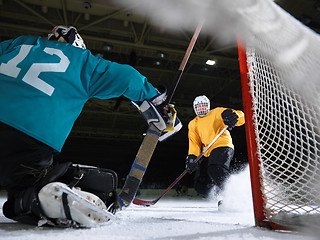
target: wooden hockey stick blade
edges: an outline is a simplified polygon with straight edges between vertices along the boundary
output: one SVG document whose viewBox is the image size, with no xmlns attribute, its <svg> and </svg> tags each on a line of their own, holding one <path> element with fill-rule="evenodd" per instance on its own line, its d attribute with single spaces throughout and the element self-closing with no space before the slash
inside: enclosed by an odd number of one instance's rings
<svg viewBox="0 0 320 240">
<path fill-rule="evenodd" d="M 118 200 L 117 204 L 121 210 L 123 206 L 128 206 L 132 202 L 141 182 L 148 165 L 155 149 L 161 133 L 153 124 L 151 124 L 138 152 L 135 160 L 132 166 L 131 170 L 119 195 L 118 196 Z M 169 104 L 175 92 L 177 86 L 179 82 L 184 69 L 186 65 L 199 34 L 203 24 L 199 24 L 196 29 L 190 42 L 187 50 L 180 66 L 176 77 L 168 93 L 165 103 Z"/>
<path fill-rule="evenodd" d="M 135 195 L 138 190 L 140 183 L 143 177 L 152 156 L 157 144 L 160 134 L 161 136 L 161 131 L 156 128 L 152 123 L 147 132 L 146 136 L 145 136 L 136 156 L 135 160 L 131 168 L 130 172 L 120 193 L 118 199 L 118 205 L 121 209 L 123 205 L 127 206 L 131 203 Z"/>
<path fill-rule="evenodd" d="M 133 203 L 137 205 L 142 205 L 148 207 L 155 204 L 177 183 L 181 178 L 185 176 L 188 171 L 187 172 L 187 168 L 183 173 L 179 175 L 179 176 L 157 199 L 151 201 L 134 198 Z M 225 126 L 219 133 L 211 142 L 200 154 L 195 160 L 195 162 L 198 162 L 207 151 L 222 134 L 227 130 L 228 126 Z"/>
</svg>

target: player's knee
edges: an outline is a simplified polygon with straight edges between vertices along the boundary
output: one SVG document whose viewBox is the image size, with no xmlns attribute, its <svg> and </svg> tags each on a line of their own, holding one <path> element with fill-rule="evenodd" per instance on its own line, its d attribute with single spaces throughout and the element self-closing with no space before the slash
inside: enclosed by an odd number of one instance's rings
<svg viewBox="0 0 320 240">
<path fill-rule="evenodd" d="M 214 184 L 220 188 L 222 188 L 224 183 L 225 183 L 226 179 L 228 178 L 230 174 L 228 170 L 224 165 L 219 165 L 211 164 L 209 165 L 208 166 L 208 174 L 214 183 Z"/>
<path fill-rule="evenodd" d="M 209 194 L 212 187 L 212 183 L 208 178 L 202 177 L 197 177 L 199 178 L 195 178 L 194 187 L 194 188 L 197 193 L 198 194 L 205 198 L 208 197 Z"/>
</svg>

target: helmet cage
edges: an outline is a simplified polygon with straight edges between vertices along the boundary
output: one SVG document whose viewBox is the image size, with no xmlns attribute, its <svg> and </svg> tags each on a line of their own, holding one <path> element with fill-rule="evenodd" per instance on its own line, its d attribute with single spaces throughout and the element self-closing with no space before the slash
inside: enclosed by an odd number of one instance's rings
<svg viewBox="0 0 320 240">
<path fill-rule="evenodd" d="M 75 27 L 71 26 L 66 26 L 61 25 L 54 27 L 52 31 L 48 35 L 48 40 L 55 40 L 61 42 L 69 43 L 73 45 L 74 46 L 84 49 L 86 49 L 86 47 L 83 40 L 79 34 L 78 35 L 77 30 Z"/>
<path fill-rule="evenodd" d="M 204 96 L 199 96 L 194 100 L 193 105 L 194 111 L 197 116 L 202 117 L 206 116 L 209 113 L 210 109 L 210 101 L 207 97 L 203 95 Z"/>
</svg>

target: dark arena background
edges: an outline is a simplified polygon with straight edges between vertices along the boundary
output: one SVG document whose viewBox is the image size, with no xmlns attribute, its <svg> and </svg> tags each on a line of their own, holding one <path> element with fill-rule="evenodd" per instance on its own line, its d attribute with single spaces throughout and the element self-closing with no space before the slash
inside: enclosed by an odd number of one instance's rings
<svg viewBox="0 0 320 240">
<path fill-rule="evenodd" d="M 145 16 L 139 15 L 135 10 L 135 6 L 122 7 L 117 5 L 115 1 L 85 1 L 79 0 L 67 1 L 45 0 L 17 0 L 13 1 L 3 0 L 0 4 L 0 42 L 23 35 L 39 35 L 45 37 L 55 25 L 74 25 L 78 30 L 88 48 L 94 54 L 115 62 L 131 65 L 148 78 L 154 86 L 163 85 L 169 88 L 174 79 L 192 36 L 194 32 L 182 28 L 178 31 L 172 31 L 158 25 Z M 142 188 L 166 188 L 185 170 L 185 160 L 188 149 L 188 139 L 187 134 L 189 121 L 195 117 L 192 106 L 193 99 L 199 95 L 206 95 L 211 101 L 211 108 L 222 106 L 239 110 L 243 110 L 238 56 L 236 39 L 229 41 L 221 41 L 218 37 L 201 32 L 173 98 L 172 102 L 175 106 L 183 126 L 182 130 L 163 143 L 158 143 L 141 185 Z M 129 171 L 137 153 L 148 126 L 138 112 L 125 97 L 107 100 L 91 99 L 87 102 L 61 152 L 57 157 L 58 160 L 102 167 L 112 169 L 118 173 L 120 187 Z M 287 0 L 276 2 L 291 14 L 318 33 L 320 28 L 319 13 L 320 6 L 318 1 L 306 0 L 302 6 L 298 0 Z M 245 126 L 234 128 L 231 133 L 235 147 L 235 155 L 231 165 L 232 172 L 236 172 L 247 164 L 247 152 L 245 132 Z M 187 174 L 180 182 L 192 188 L 192 175 Z M 206 64 L 207 60 L 215 60 L 215 65 Z"/>
</svg>

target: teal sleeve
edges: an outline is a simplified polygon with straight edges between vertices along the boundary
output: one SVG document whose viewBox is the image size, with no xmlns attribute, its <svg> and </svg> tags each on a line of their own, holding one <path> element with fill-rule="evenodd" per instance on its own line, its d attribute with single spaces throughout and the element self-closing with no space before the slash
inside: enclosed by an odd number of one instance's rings
<svg viewBox="0 0 320 240">
<path fill-rule="evenodd" d="M 155 87 L 148 81 L 146 77 L 141 74 L 131 66 L 108 61 L 101 58 L 100 61 L 92 75 L 90 87 L 90 97 L 95 97 L 103 99 L 120 97 L 122 95 L 133 101 L 140 101 L 154 97 L 157 93 Z"/>
</svg>

